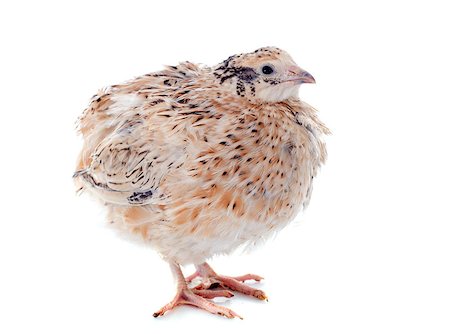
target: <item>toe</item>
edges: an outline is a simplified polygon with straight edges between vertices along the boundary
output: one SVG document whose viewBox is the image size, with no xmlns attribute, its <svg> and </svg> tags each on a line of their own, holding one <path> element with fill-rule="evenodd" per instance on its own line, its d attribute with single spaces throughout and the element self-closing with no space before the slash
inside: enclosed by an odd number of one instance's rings
<svg viewBox="0 0 450 334">
<path fill-rule="evenodd" d="M 226 312 L 222 313 L 218 313 L 218 314 L 226 317 L 230 319 L 234 318 L 238 318 L 242 320 L 243 320 L 243 317 L 238 314 L 230 309 L 226 308 Z"/>
<path fill-rule="evenodd" d="M 199 308 L 209 312 L 213 314 L 220 315 L 229 318 L 233 318 L 237 317 L 243 319 L 242 317 L 230 309 L 213 303 L 207 300 L 202 297 L 191 291 L 186 291 L 184 295 L 185 303 Z M 215 292 L 212 290 L 208 292 Z"/>
<path fill-rule="evenodd" d="M 258 282 L 264 279 L 263 277 L 257 275 L 251 274 L 246 274 L 246 275 L 234 277 L 233 278 L 238 281 L 243 282 L 250 280 L 253 280 Z"/>
<path fill-rule="evenodd" d="M 196 290 L 192 290 L 195 294 L 204 298 L 211 299 L 218 297 L 222 297 L 229 298 L 233 297 L 234 295 L 231 291 L 223 289 L 209 290 L 202 290 L 194 289 Z"/>
<path fill-rule="evenodd" d="M 253 292 L 253 296 L 261 300 L 263 300 L 268 301 L 268 297 L 267 296 L 264 292 L 265 291 L 259 290 L 254 290 Z"/>
<path fill-rule="evenodd" d="M 196 272 L 195 272 L 191 275 L 185 278 L 186 283 L 190 283 L 196 278 L 200 276 L 197 270 Z"/>
</svg>

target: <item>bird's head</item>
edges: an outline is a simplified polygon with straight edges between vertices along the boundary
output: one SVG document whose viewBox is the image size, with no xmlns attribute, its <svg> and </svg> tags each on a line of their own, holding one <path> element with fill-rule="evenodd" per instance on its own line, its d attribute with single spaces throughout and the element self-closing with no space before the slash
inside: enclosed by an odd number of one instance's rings
<svg viewBox="0 0 450 334">
<path fill-rule="evenodd" d="M 247 98 L 251 100 L 257 100 L 265 102 L 278 102 L 293 97 L 298 97 L 298 90 L 301 83 L 315 83 L 313 76 L 299 67 L 285 51 L 274 47 L 265 47 L 257 50 L 251 53 L 234 55 L 213 68 L 214 74 L 219 83 L 225 87 L 232 90 L 236 95 Z"/>
</svg>

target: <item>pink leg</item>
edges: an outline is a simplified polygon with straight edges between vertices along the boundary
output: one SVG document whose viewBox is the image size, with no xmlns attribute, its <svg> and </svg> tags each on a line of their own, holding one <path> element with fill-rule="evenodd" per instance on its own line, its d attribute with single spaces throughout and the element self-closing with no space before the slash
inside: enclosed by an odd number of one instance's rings
<svg viewBox="0 0 450 334">
<path fill-rule="evenodd" d="M 233 311 L 227 308 L 215 304 L 205 299 L 206 298 L 212 298 L 220 296 L 223 297 L 230 297 L 234 294 L 226 290 L 199 290 L 195 292 L 188 287 L 178 264 L 171 263 L 171 268 L 177 280 L 177 293 L 172 301 L 153 314 L 154 317 L 158 317 L 164 315 L 166 312 L 171 310 L 180 305 L 191 305 L 207 311 L 211 313 L 224 316 L 228 318 L 232 318 L 237 317 L 241 319 L 243 318 Z"/>
<path fill-rule="evenodd" d="M 253 279 L 254 280 L 259 281 L 263 279 L 262 277 L 256 275 L 248 274 L 243 276 L 235 277 L 231 277 L 219 275 L 205 262 L 205 263 L 196 266 L 197 271 L 192 275 L 188 277 L 192 279 L 198 276 L 202 277 L 202 283 L 193 289 L 198 289 L 202 290 L 209 289 L 214 289 L 217 287 L 228 289 L 248 295 L 253 296 L 261 300 L 269 300 L 265 294 L 262 290 L 255 289 L 243 283 L 244 281 Z"/>
</svg>

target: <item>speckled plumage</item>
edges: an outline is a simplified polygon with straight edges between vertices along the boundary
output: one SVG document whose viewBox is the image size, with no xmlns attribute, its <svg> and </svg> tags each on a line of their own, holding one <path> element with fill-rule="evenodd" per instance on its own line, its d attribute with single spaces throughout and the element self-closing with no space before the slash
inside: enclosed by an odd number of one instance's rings
<svg viewBox="0 0 450 334">
<path fill-rule="evenodd" d="M 298 87 L 300 83 L 298 68 L 287 53 L 277 48 L 262 48 L 252 53 L 233 56 L 214 67 L 203 67 L 187 62 L 99 91 L 81 117 L 79 123 L 84 142 L 75 173 L 75 180 L 79 188 L 88 191 L 107 205 L 110 220 L 124 230 L 140 235 L 169 262 L 180 264 L 199 264 L 216 254 L 229 253 L 241 245 L 252 244 L 265 239 L 288 224 L 309 201 L 313 178 L 326 157 L 326 149 L 322 138 L 329 130 L 318 120 L 315 110 L 297 98 Z M 275 74 L 266 75 L 260 71 L 264 63 L 272 66 Z M 307 72 L 301 72 L 308 81 L 312 78 Z"/>
</svg>

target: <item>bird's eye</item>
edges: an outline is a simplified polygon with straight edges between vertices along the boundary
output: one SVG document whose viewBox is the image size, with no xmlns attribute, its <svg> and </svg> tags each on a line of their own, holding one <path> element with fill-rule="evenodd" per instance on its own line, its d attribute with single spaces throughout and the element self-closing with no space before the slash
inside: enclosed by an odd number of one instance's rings
<svg viewBox="0 0 450 334">
<path fill-rule="evenodd" d="M 261 70 L 263 74 L 269 75 L 273 73 L 274 71 L 274 70 L 273 66 L 269 65 L 264 65 Z"/>
</svg>

